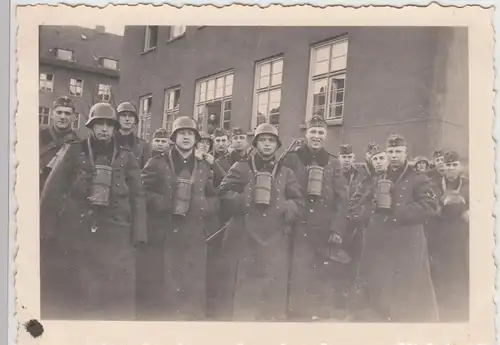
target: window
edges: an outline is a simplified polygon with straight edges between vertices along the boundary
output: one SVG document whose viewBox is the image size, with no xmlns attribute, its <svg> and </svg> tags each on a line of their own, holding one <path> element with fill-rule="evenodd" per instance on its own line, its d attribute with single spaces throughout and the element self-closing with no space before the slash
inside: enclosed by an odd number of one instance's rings
<svg viewBox="0 0 500 345">
<path fill-rule="evenodd" d="M 144 53 L 153 49 L 157 46 L 158 30 L 158 26 L 147 26 L 146 25 L 145 30 Z"/>
<path fill-rule="evenodd" d="M 185 35 L 184 34 L 186 30 L 186 26 L 170 26 L 169 40 L 172 40 L 183 35 Z"/>
<path fill-rule="evenodd" d="M 79 129 L 80 125 L 80 115 L 79 113 L 75 113 L 75 118 L 71 125 L 71 128 L 76 131 L 77 130 Z"/>
<path fill-rule="evenodd" d="M 39 87 L 40 91 L 49 92 L 53 92 L 54 76 L 53 74 L 41 73 L 40 74 Z"/>
<path fill-rule="evenodd" d="M 99 84 L 98 87 L 98 97 L 100 101 L 106 102 L 110 102 L 111 98 L 111 86 L 106 84 Z"/>
<path fill-rule="evenodd" d="M 262 123 L 267 122 L 279 127 L 279 121 L 281 97 L 281 92 L 283 68 L 283 58 L 279 57 L 256 64 L 254 101 L 252 121 L 252 128 L 254 128 Z"/>
<path fill-rule="evenodd" d="M 107 58 L 101 58 L 101 66 L 108 69 L 117 70 L 118 68 L 118 61 L 113 59 Z"/>
<path fill-rule="evenodd" d="M 348 43 L 347 37 L 313 47 L 311 54 L 311 64 L 310 81 L 308 95 L 308 118 L 314 115 L 318 115 L 324 117 L 327 122 L 334 123 L 340 123 L 343 117 L 345 89 L 347 57 Z"/>
<path fill-rule="evenodd" d="M 75 79 L 71 78 L 70 81 L 69 94 L 72 96 L 81 97 L 83 93 L 83 80 L 79 79 Z"/>
<path fill-rule="evenodd" d="M 229 131 L 231 124 L 232 92 L 233 88 L 233 72 L 227 72 L 201 80 L 196 83 L 195 108 L 194 118 L 198 123 L 199 129 L 206 131 L 210 134 L 217 128 L 223 128 Z"/>
<path fill-rule="evenodd" d="M 165 98 L 163 120 L 163 125 L 162 127 L 166 129 L 169 134 L 171 133 L 173 121 L 176 119 L 179 113 L 179 102 L 181 90 L 179 86 L 178 88 L 173 88 L 165 90 Z"/>
<path fill-rule="evenodd" d="M 152 112 L 151 114 L 152 106 L 152 95 L 141 97 L 139 102 L 140 106 L 139 113 L 139 121 L 138 136 L 145 140 L 149 142 L 150 137 L 151 133 L 151 120 Z"/>
<path fill-rule="evenodd" d="M 39 107 L 39 123 L 40 127 L 46 127 L 49 125 L 50 121 L 50 109 L 47 107 Z"/>
<path fill-rule="evenodd" d="M 73 51 L 70 50 L 57 48 L 56 51 L 56 57 L 61 60 L 69 61 L 73 61 Z"/>
</svg>

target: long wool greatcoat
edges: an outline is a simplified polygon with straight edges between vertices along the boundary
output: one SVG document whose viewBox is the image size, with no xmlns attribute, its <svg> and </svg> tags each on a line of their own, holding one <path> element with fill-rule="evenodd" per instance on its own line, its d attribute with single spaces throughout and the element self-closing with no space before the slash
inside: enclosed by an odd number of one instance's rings
<svg viewBox="0 0 500 345">
<path fill-rule="evenodd" d="M 229 221 L 223 240 L 220 272 L 227 273 L 222 276 L 223 282 L 220 295 L 229 313 L 228 317 L 236 321 L 270 321 L 286 319 L 290 252 L 290 242 L 286 230 L 298 220 L 302 203 L 300 187 L 292 171 L 284 166 L 276 170 L 276 175 L 272 182 L 270 206 L 263 208 L 257 207 L 253 202 L 255 186 L 255 174 L 250 161 L 234 163 L 220 186 L 221 207 L 234 217 Z M 256 171 L 273 171 L 275 161 L 268 165 L 255 163 Z M 285 221 L 283 212 L 287 212 L 287 221 Z"/>
<path fill-rule="evenodd" d="M 435 190 L 440 204 L 440 214 L 430 218 L 426 227 L 426 233 L 428 241 L 431 271 L 435 288 L 439 311 L 440 321 L 468 321 L 469 289 L 469 223 L 462 218 L 462 214 L 469 210 L 469 182 L 467 178 L 462 176 L 454 181 L 447 181 L 442 177 L 434 179 Z M 457 192 L 464 199 L 444 205 L 445 192 Z"/>
<path fill-rule="evenodd" d="M 307 147 L 303 147 L 285 157 L 284 165 L 293 170 L 304 193 L 304 210 L 301 221 L 295 229 L 293 241 L 293 251 L 290 282 L 289 310 L 291 318 L 299 318 L 309 320 L 314 317 L 325 319 L 333 318 L 335 310 L 341 306 L 339 302 L 345 289 L 346 282 L 342 273 L 345 269 L 344 264 L 336 262 L 328 257 L 328 249 L 335 249 L 327 242 L 333 231 L 341 236 L 345 233 L 347 204 L 346 182 L 342 175 L 339 161 L 324 150 L 320 151 L 314 159 L 311 152 Z M 318 198 L 307 197 L 308 179 L 308 167 L 315 164 L 324 167 L 324 172 L 322 186 L 322 196 Z"/>
<path fill-rule="evenodd" d="M 57 266 L 47 267 L 42 261 L 42 273 L 47 272 L 46 279 L 42 276 L 42 286 L 46 284 L 47 290 L 55 286 L 54 294 L 61 290 L 71 291 L 70 296 L 73 303 L 67 306 L 66 315 L 53 315 L 62 318 L 81 318 L 105 320 L 132 320 L 135 316 L 135 244 L 147 241 L 146 226 L 145 199 L 140 177 L 140 171 L 135 158 L 129 150 L 111 145 L 106 148 L 90 139 L 68 145 L 67 150 L 53 170 L 47 181 L 41 200 L 40 210 L 42 238 L 43 243 L 52 242 L 56 259 L 50 263 L 63 260 L 71 263 L 71 268 L 63 271 L 59 270 Z M 94 167 L 89 158 L 89 145 L 102 147 L 102 155 L 95 153 L 95 164 L 110 164 L 112 171 L 112 186 L 109 206 L 98 209 L 91 206 L 88 199 L 90 192 Z M 93 231 L 94 224 L 98 230 Z"/>
<path fill-rule="evenodd" d="M 375 312 L 379 321 L 409 322 L 413 321 L 422 322 L 436 321 L 438 316 L 435 295 L 430 273 L 427 243 L 423 228 L 423 224 L 427 217 L 435 215 L 438 209 L 438 203 L 430 182 L 425 174 L 416 172 L 407 165 L 394 177 L 390 179 L 394 181 L 394 188 L 392 192 L 392 212 L 388 214 L 378 212 L 373 208 L 370 215 L 363 241 L 362 253 L 359 270 L 359 287 L 367 298 L 365 301 L 371 310 Z M 362 188 L 369 188 L 358 192 L 365 197 L 366 203 L 372 203 L 378 178 L 374 179 L 372 183 L 366 184 Z"/>
<path fill-rule="evenodd" d="M 152 155 L 152 149 L 148 142 L 132 134 L 126 135 L 122 135 L 119 131 L 116 136 L 117 136 L 117 141 L 120 146 L 128 147 L 132 152 L 136 158 L 141 169 L 145 166 L 146 163 Z"/>
<path fill-rule="evenodd" d="M 201 320 L 205 318 L 206 308 L 206 278 L 207 251 L 206 237 L 207 224 L 216 216 L 216 203 L 215 192 L 213 188 L 213 173 L 208 165 L 195 159 L 193 155 L 189 156 L 194 162 L 191 178 L 193 182 L 189 210 L 187 215 L 183 217 L 173 215 L 173 208 L 175 204 L 175 194 L 178 178 L 175 168 L 176 161 L 175 154 L 176 150 L 172 150 L 168 153 L 151 158 L 146 164 L 142 172 L 143 183 L 147 193 L 150 210 L 161 217 L 164 234 L 164 259 L 163 288 L 164 294 L 162 298 L 165 304 L 164 320 Z"/>
</svg>

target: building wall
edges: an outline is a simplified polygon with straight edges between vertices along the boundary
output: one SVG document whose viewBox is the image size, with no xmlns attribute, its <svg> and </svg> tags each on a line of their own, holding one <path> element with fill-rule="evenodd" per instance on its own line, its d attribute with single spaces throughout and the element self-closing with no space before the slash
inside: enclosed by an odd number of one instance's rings
<svg viewBox="0 0 500 345">
<path fill-rule="evenodd" d="M 83 80 L 83 90 L 82 97 L 71 97 L 75 103 L 76 112 L 81 114 L 78 133 L 81 137 L 85 137 L 87 133 L 85 123 L 91 106 L 96 102 L 97 98 L 98 84 L 111 84 L 112 92 L 116 89 L 119 79 L 108 76 L 76 69 L 68 69 L 46 64 L 42 64 L 39 68 L 39 73 L 47 73 L 54 74 L 54 79 L 53 92 L 39 92 L 39 106 L 47 107 L 51 109 L 53 103 L 58 97 L 69 95 L 69 84 L 71 78 Z"/>
<path fill-rule="evenodd" d="M 219 72 L 234 69 L 232 124 L 250 130 L 254 85 L 255 63 L 261 60 L 282 54 L 284 59 L 280 116 L 280 131 L 285 147 L 296 137 L 303 135 L 304 131 L 300 126 L 304 122 L 306 111 L 311 45 L 346 34 L 349 40 L 344 120 L 343 125 L 330 127 L 327 146 L 330 152 L 337 152 L 340 143 L 351 143 L 357 155 L 364 155 L 364 149 L 369 139 L 383 143 L 389 134 L 397 132 L 405 136 L 410 144 L 412 155 L 429 154 L 435 143 L 430 138 L 437 133 L 449 133 L 436 118 L 453 113 L 453 109 L 467 108 L 467 94 L 461 87 L 450 87 L 446 89 L 445 106 L 433 116 L 437 103 L 433 98 L 439 85 L 436 81 L 436 59 L 439 50 L 451 34 L 443 34 L 440 28 L 392 27 L 216 27 L 188 28 L 186 35 L 168 43 L 168 27 L 159 27 L 157 49 L 143 54 L 144 27 L 125 28 L 121 66 L 122 74 L 117 99 L 138 102 L 140 95 L 153 94 L 152 129 L 161 126 L 164 100 L 164 89 L 181 85 L 180 111 L 181 115 L 193 116 L 196 80 Z M 455 59 L 446 76 L 444 84 L 455 84 L 454 71 L 463 69 L 467 64 L 467 58 Z M 461 50 L 460 39 L 456 38 L 455 48 L 440 52 L 446 59 L 450 51 Z M 454 136 L 447 135 L 451 145 Z M 452 37 L 457 37 L 452 29 Z"/>
</svg>

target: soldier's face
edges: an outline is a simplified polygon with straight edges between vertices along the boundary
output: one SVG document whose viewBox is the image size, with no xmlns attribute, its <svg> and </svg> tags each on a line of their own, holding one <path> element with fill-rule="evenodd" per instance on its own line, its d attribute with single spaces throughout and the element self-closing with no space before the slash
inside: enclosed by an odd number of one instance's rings
<svg viewBox="0 0 500 345">
<path fill-rule="evenodd" d="M 442 174 L 446 173 L 445 172 L 444 157 L 442 156 L 441 156 L 434 158 L 433 162 L 434 164 L 434 165 L 438 171 L 439 172 Z"/>
<path fill-rule="evenodd" d="M 327 131 L 325 128 L 321 127 L 312 127 L 308 129 L 307 128 L 306 136 L 307 144 L 310 149 L 314 150 L 318 150 L 322 148 L 323 148 L 324 142 L 327 136 Z"/>
<path fill-rule="evenodd" d="M 115 127 L 112 121 L 107 120 L 103 119 L 99 119 L 95 121 L 92 131 L 94 136 L 97 140 L 110 141 L 113 136 L 115 129 Z"/>
<path fill-rule="evenodd" d="M 351 154 L 343 154 L 339 155 L 339 160 L 344 170 L 349 170 L 352 166 L 354 162 L 355 158 L 355 156 L 352 152 Z"/>
<path fill-rule="evenodd" d="M 208 153 L 209 151 L 210 146 L 210 142 L 208 140 L 204 139 L 197 143 L 197 149 L 204 153 Z"/>
<path fill-rule="evenodd" d="M 261 134 L 257 139 L 257 149 L 262 156 L 269 156 L 273 155 L 277 148 L 277 140 L 275 136 L 268 134 Z"/>
<path fill-rule="evenodd" d="M 189 129 L 178 130 L 176 137 L 176 144 L 178 148 L 184 151 L 188 151 L 192 149 L 194 147 L 196 139 L 196 136 L 194 131 Z"/>
<path fill-rule="evenodd" d="M 416 170 L 423 172 L 426 172 L 427 170 L 427 163 L 423 161 L 421 161 L 416 164 Z"/>
<path fill-rule="evenodd" d="M 249 144 L 246 135 L 233 135 L 231 138 L 232 146 L 234 150 L 238 151 L 242 151 L 246 150 Z"/>
<path fill-rule="evenodd" d="M 455 162 L 451 162 L 443 163 L 444 167 L 444 173 L 446 177 L 446 178 L 451 180 L 455 179 L 460 175 L 461 171 L 461 163 L 458 161 L 453 161 Z"/>
<path fill-rule="evenodd" d="M 227 136 L 222 136 L 214 138 L 214 150 L 218 152 L 226 152 L 229 144 Z"/>
<path fill-rule="evenodd" d="M 387 148 L 387 153 L 389 160 L 391 166 L 395 168 L 401 167 L 405 162 L 407 158 L 407 147 L 405 146 L 394 146 L 396 147 L 391 147 Z"/>
<path fill-rule="evenodd" d="M 152 142 L 152 146 L 153 150 L 160 152 L 165 152 L 167 149 L 169 145 L 169 140 L 166 138 L 154 138 Z"/>
<path fill-rule="evenodd" d="M 70 127 L 75 118 L 74 110 L 70 107 L 66 107 L 58 106 L 53 109 L 52 114 L 52 121 L 55 127 L 59 129 L 66 129 Z"/>
<path fill-rule="evenodd" d="M 121 128 L 125 130 L 129 129 L 133 129 L 135 125 L 136 120 L 134 115 L 130 112 L 121 112 L 118 117 Z"/>
<path fill-rule="evenodd" d="M 388 164 L 388 159 L 387 154 L 386 152 L 382 152 L 377 154 L 376 154 L 371 157 L 370 161 L 375 171 L 378 173 L 386 171 Z"/>
</svg>

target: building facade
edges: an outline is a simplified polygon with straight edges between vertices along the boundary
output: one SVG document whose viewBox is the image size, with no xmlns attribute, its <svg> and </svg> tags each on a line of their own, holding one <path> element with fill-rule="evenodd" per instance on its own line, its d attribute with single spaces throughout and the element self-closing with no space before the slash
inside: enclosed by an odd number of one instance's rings
<svg viewBox="0 0 500 345">
<path fill-rule="evenodd" d="M 241 27 L 129 26 L 125 28 L 121 66 L 121 75 L 117 98 L 138 103 L 141 120 L 139 134 L 147 141 L 158 126 L 170 129 L 174 118 L 180 114 L 194 117 L 202 129 L 210 132 L 215 127 L 229 128 L 239 126 L 250 131 L 259 123 L 267 121 L 278 125 L 285 148 L 294 139 L 304 135 L 306 121 L 314 114 L 324 116 L 330 126 L 327 147 L 330 152 L 337 153 L 340 144 L 350 143 L 358 157 L 364 156 L 364 149 L 370 139 L 384 144 L 388 135 L 395 132 L 404 135 L 409 143 L 412 156 L 429 155 L 434 147 L 451 147 L 468 157 L 468 45 L 466 28 L 435 27 Z"/>
<path fill-rule="evenodd" d="M 123 36 L 107 33 L 104 27 L 98 27 L 94 29 L 72 26 L 41 26 L 39 32 L 39 123 L 42 128 L 50 124 L 50 114 L 53 101 L 62 95 L 68 95 L 74 100 L 77 114 L 73 127 L 81 136 L 86 136 L 86 129 L 84 125 L 90 108 L 95 102 L 102 101 L 114 103 L 114 93 L 119 81 L 119 61 L 121 56 Z"/>
</svg>

